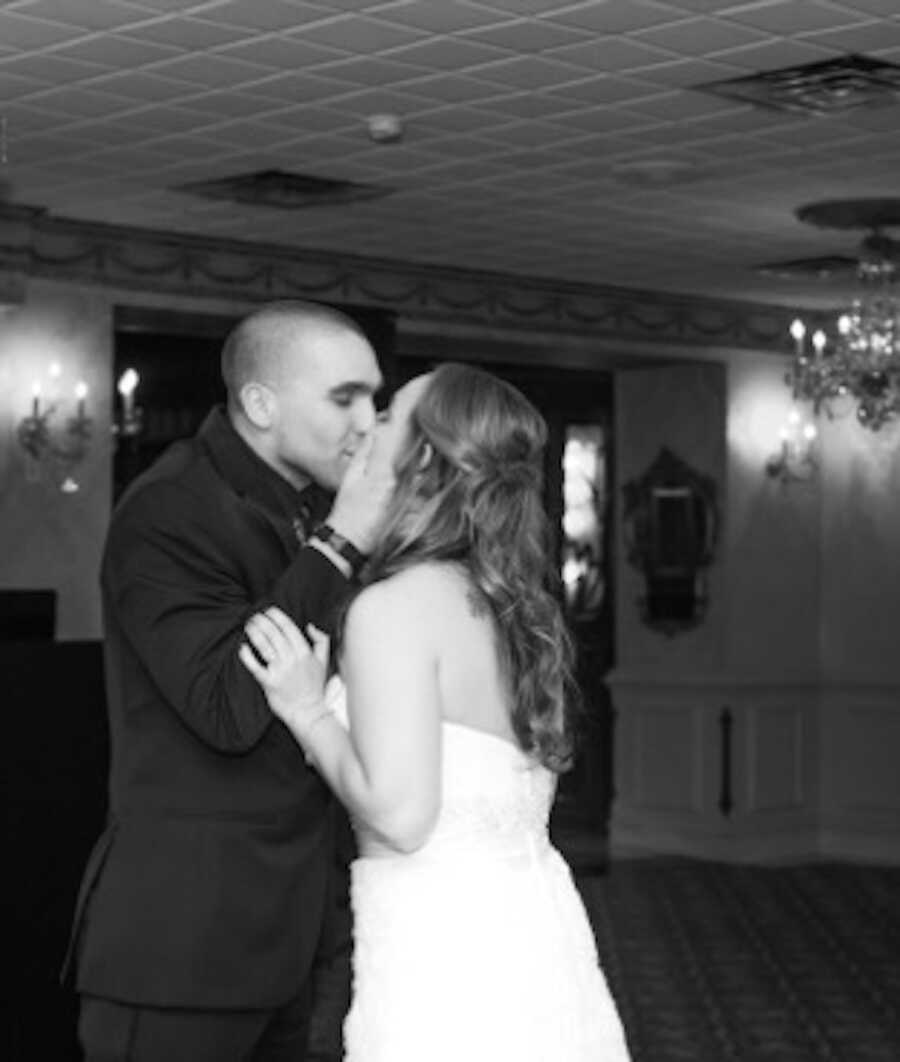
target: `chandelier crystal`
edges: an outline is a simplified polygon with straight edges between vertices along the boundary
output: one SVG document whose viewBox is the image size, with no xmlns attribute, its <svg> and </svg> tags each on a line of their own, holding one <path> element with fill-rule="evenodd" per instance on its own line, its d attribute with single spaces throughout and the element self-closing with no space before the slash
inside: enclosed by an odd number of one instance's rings
<svg viewBox="0 0 900 1062">
<path fill-rule="evenodd" d="M 806 343 L 807 329 L 800 319 L 794 320 L 790 331 L 795 344 L 794 359 L 786 379 L 796 400 L 811 402 L 815 414 L 823 411 L 833 417 L 835 401 L 846 394 L 856 403 L 856 417 L 862 425 L 874 431 L 900 416 L 900 297 L 891 291 L 897 277 L 894 242 L 876 232 L 863 241 L 858 271 L 860 290 L 849 309 L 838 318 L 832 336 L 819 328 Z"/>
</svg>

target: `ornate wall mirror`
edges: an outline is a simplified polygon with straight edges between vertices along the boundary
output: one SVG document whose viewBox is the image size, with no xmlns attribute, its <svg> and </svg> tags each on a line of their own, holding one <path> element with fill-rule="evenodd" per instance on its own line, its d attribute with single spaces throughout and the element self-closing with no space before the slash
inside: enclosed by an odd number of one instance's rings
<svg viewBox="0 0 900 1062">
<path fill-rule="evenodd" d="M 705 570 L 712 561 L 718 534 L 719 520 L 715 480 L 696 471 L 669 449 L 664 447 L 643 475 L 630 481 L 623 486 L 625 535 L 628 561 L 644 575 L 646 592 L 639 600 L 642 618 L 648 625 L 669 635 L 692 628 L 702 621 L 707 603 Z"/>
</svg>

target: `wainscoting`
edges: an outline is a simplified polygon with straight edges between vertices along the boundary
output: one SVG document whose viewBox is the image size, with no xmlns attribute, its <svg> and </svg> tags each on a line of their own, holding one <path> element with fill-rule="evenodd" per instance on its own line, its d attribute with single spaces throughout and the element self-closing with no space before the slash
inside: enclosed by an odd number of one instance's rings
<svg viewBox="0 0 900 1062">
<path fill-rule="evenodd" d="M 900 686 L 829 686 L 671 679 L 664 681 L 633 680 L 620 675 L 609 678 L 615 707 L 615 794 L 611 822 L 611 844 L 613 853 L 671 853 L 734 861 L 795 861 L 829 857 L 900 863 L 900 690 Z"/>
</svg>

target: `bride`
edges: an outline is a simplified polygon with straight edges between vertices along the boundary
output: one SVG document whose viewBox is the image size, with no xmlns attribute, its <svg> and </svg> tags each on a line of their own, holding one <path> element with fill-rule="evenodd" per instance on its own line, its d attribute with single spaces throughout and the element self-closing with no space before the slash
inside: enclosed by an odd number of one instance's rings
<svg viewBox="0 0 900 1062">
<path fill-rule="evenodd" d="M 599 965 L 591 929 L 568 867 L 548 839 L 547 824 L 557 776 L 570 763 L 569 644 L 556 600 L 551 593 L 547 526 L 541 498 L 541 462 L 547 431 L 541 416 L 516 389 L 488 373 L 449 363 L 399 391 L 377 431 L 371 459 L 393 461 L 397 480 L 396 496 L 359 591 L 347 610 L 340 639 L 339 672 L 326 686 L 329 641 L 314 628 L 306 636 L 275 607 L 250 619 L 240 657 L 264 688 L 270 704 L 352 816 L 361 854 L 351 867 L 354 922 L 353 999 L 344 1027 L 346 1062 L 499 1062 L 628 1062 L 621 1022 Z"/>
</svg>

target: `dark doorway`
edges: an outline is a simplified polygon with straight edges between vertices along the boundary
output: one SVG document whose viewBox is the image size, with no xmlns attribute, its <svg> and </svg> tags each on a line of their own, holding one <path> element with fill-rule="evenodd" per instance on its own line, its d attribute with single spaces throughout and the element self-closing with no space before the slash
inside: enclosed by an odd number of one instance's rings
<svg viewBox="0 0 900 1062">
<path fill-rule="evenodd" d="M 577 651 L 577 679 L 583 703 L 577 715 L 578 749 L 573 769 L 561 777 L 551 823 L 554 839 L 578 871 L 602 871 L 607 866 L 609 817 L 613 791 L 613 708 L 605 677 L 614 664 L 614 631 L 612 541 L 613 466 L 613 391 L 610 373 L 466 359 L 518 386 L 542 413 L 549 428 L 545 467 L 545 499 L 555 533 L 554 551 L 562 581 L 561 594 Z M 397 360 L 397 377 L 401 382 L 453 356 L 444 350 L 440 359 L 405 355 Z M 577 497 L 581 498 L 581 515 L 574 512 Z"/>
</svg>

